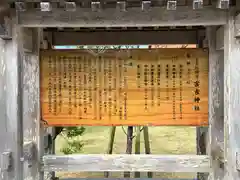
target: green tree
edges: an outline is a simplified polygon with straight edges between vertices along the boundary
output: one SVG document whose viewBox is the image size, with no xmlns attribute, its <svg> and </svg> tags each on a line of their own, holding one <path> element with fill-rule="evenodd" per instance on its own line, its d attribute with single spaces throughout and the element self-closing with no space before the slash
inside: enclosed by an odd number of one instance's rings
<svg viewBox="0 0 240 180">
<path fill-rule="evenodd" d="M 65 139 L 67 142 L 65 146 L 61 149 L 59 150 L 65 154 L 72 154 L 81 152 L 82 148 L 84 144 L 79 140 L 77 140 L 78 135 L 79 136 L 82 136 L 85 130 L 85 128 L 83 127 L 56 127 L 55 132 L 56 130 L 56 135 L 60 135 L 65 138 Z"/>
</svg>

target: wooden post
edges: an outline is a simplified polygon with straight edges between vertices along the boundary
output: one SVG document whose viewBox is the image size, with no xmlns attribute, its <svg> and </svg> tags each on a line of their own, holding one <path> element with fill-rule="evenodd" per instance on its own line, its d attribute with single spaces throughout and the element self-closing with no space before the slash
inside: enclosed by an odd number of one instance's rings
<svg viewBox="0 0 240 180">
<path fill-rule="evenodd" d="M 112 154 L 114 141 L 116 129 L 116 126 L 112 126 L 110 132 L 110 138 L 107 151 L 107 154 Z M 104 177 L 107 178 L 109 177 L 109 172 L 104 172 Z"/>
<path fill-rule="evenodd" d="M 208 127 L 196 127 L 196 147 L 197 155 L 206 155 L 207 151 L 207 143 Z M 206 38 L 206 29 L 204 33 L 202 32 L 198 33 L 197 41 L 198 45 L 198 48 L 204 48 L 204 41 Z M 207 180 L 208 176 L 208 173 L 197 173 L 197 179 L 200 180 Z"/>
<path fill-rule="evenodd" d="M 200 155 L 206 155 L 207 147 L 207 137 L 208 127 L 197 127 L 196 130 L 196 134 L 197 150 L 197 154 Z M 208 173 L 197 173 L 197 179 L 200 180 L 207 180 L 208 176 Z"/>
<path fill-rule="evenodd" d="M 133 132 L 133 127 L 131 126 L 128 127 L 127 136 L 127 141 L 126 154 L 131 154 L 132 152 L 132 146 Z M 130 178 L 130 172 L 124 172 L 124 178 Z"/>
<path fill-rule="evenodd" d="M 135 145 L 135 154 L 140 154 L 140 139 L 141 135 L 140 137 L 141 130 L 141 126 L 137 126 L 136 128 L 137 128 L 136 136 Z M 140 178 L 140 172 L 135 172 L 135 178 Z"/>
<path fill-rule="evenodd" d="M 213 171 L 210 173 L 209 178 L 214 180 L 216 179 L 220 180 L 223 179 L 224 172 L 223 161 L 223 143 L 224 139 L 223 126 L 224 128 L 223 119 L 223 110 L 224 106 L 223 101 L 223 51 L 217 50 L 217 46 L 216 44 L 217 40 L 216 27 L 207 27 L 207 32 L 206 30 L 208 40 L 209 52 L 209 154 L 211 158 L 211 163 Z"/>
<path fill-rule="evenodd" d="M 149 137 L 148 127 L 146 126 L 144 126 L 143 129 L 144 142 L 145 148 L 145 154 L 151 154 L 150 146 Z M 148 178 L 152 178 L 153 177 L 153 173 L 152 172 L 148 172 L 148 174 L 147 172 Z"/>
<path fill-rule="evenodd" d="M 229 13 L 227 23 L 224 27 L 224 144 L 225 166 L 225 180 L 240 180 L 240 174 L 238 169 L 237 164 L 239 165 L 239 159 L 237 159 L 237 155 L 239 155 L 240 143 L 239 139 L 240 135 L 240 123 L 239 119 L 240 115 L 240 63 L 239 59 L 240 55 L 240 44 L 239 39 L 235 38 L 235 25 L 234 18 L 235 20 L 234 13 Z"/>
</svg>

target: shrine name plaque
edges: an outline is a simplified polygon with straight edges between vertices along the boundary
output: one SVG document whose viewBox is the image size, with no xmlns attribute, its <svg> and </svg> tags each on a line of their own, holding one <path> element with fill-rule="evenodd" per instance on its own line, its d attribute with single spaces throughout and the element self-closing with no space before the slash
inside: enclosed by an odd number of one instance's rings
<svg viewBox="0 0 240 180">
<path fill-rule="evenodd" d="M 133 49 L 123 50 L 111 49 L 104 52 L 93 54 L 86 50 L 62 51 L 41 51 L 41 66 L 40 70 L 41 78 L 41 109 L 42 119 L 50 126 L 74 126 L 78 125 L 95 126 L 110 126 L 127 125 L 131 126 L 144 125 L 156 126 L 167 125 L 208 126 L 208 52 L 202 49 Z"/>
</svg>

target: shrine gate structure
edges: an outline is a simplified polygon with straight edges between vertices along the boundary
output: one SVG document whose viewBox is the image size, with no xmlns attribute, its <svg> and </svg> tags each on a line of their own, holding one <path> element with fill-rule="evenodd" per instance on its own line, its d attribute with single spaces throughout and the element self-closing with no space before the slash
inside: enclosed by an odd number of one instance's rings
<svg viewBox="0 0 240 180">
<path fill-rule="evenodd" d="M 0 180 L 33 180 L 54 179 L 53 175 L 55 171 L 108 172 L 124 171 L 141 172 L 194 172 L 199 173 L 198 179 L 225 180 L 240 180 L 240 120 L 240 40 L 240 0 L 128 0 L 124 1 L 108 0 L 99 1 L 95 0 L 1 0 L 0 5 L 0 149 Z M 51 140 L 56 126 L 82 126 L 80 125 L 129 126 L 197 126 L 198 155 L 105 155 L 101 154 L 89 155 L 52 155 Z M 55 48 L 66 45 L 72 49 L 62 50 Z M 162 48 L 171 44 L 173 48 Z"/>
</svg>

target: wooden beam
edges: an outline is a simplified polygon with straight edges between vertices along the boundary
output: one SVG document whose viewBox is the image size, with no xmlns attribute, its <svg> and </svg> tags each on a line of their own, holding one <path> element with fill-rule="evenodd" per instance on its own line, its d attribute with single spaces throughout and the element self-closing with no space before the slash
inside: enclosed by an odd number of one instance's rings
<svg viewBox="0 0 240 180">
<path fill-rule="evenodd" d="M 72 172 L 76 171 L 87 172 L 94 172 L 113 171 L 111 172 L 127 171 L 136 172 L 134 171 L 146 172 L 150 171 L 155 172 L 210 172 L 210 162 L 208 156 L 194 155 L 139 155 L 119 154 L 111 155 L 94 154 L 90 155 L 66 155 L 61 156 L 47 155 L 43 157 L 43 171 L 65 171 Z"/>
<path fill-rule="evenodd" d="M 240 36 L 240 13 L 236 15 L 235 20 L 235 36 L 239 38 Z M 240 7 L 239 8 L 240 10 Z"/>
<path fill-rule="evenodd" d="M 151 154 L 150 145 L 149 136 L 148 127 L 146 126 L 144 126 L 143 129 L 144 142 L 145 148 L 145 154 Z M 148 178 L 152 178 L 153 177 L 153 173 L 151 172 L 147 172 L 147 174 Z"/>
<path fill-rule="evenodd" d="M 115 137 L 116 130 L 116 126 L 112 126 L 110 132 L 110 138 L 107 151 L 107 154 L 112 154 L 113 150 L 114 141 Z M 109 177 L 109 172 L 104 172 L 104 177 L 107 178 Z"/>
<path fill-rule="evenodd" d="M 44 175 L 46 175 L 47 174 L 42 171 L 39 171 L 39 170 L 41 166 L 40 164 L 43 156 L 45 154 L 44 145 L 44 136 L 46 133 L 46 129 L 41 121 L 41 116 L 40 111 L 38 111 L 38 115 L 37 120 L 38 120 L 37 125 L 36 132 L 37 130 L 37 140 L 38 148 L 37 146 L 38 152 L 37 150 L 38 166 L 38 176 L 39 180 L 44 180 Z M 40 47 L 41 41 L 43 38 L 43 30 L 41 28 L 37 28 L 36 31 L 37 31 L 36 35 L 37 34 L 35 41 L 36 48 L 36 52 L 39 56 L 40 51 Z M 40 82 L 40 77 L 39 75 L 37 80 L 38 86 Z M 37 106 L 38 110 L 39 110 L 40 110 L 40 105 L 38 104 Z M 38 95 L 38 99 L 39 97 L 41 95 Z M 40 75 L 40 72 L 39 73 Z"/>
<path fill-rule="evenodd" d="M 234 32 L 235 28 L 234 27 L 235 22 L 234 21 L 234 15 L 229 13 L 227 23 L 224 27 L 224 45 L 225 43 L 224 52 L 224 130 L 225 138 L 224 136 L 225 145 L 224 149 L 225 157 L 225 172 L 226 170 L 225 179 L 228 180 L 232 179 L 236 180 L 240 180 L 240 176 L 236 166 L 237 159 L 236 155 L 240 148 L 240 142 L 238 139 L 240 136 L 240 123 L 239 119 L 240 115 L 240 95 L 239 97 L 240 91 L 240 65 L 239 61 L 240 51 L 240 45 L 239 39 L 235 39 Z"/>
<path fill-rule="evenodd" d="M 136 129 L 137 129 L 136 131 L 136 135 L 135 139 L 136 137 L 135 142 L 135 154 L 140 154 L 141 152 L 140 151 L 141 141 L 140 143 L 141 137 L 141 126 L 137 126 Z M 140 172 L 135 172 L 134 175 L 135 173 L 134 177 L 136 178 L 140 178 L 141 174 Z"/>
<path fill-rule="evenodd" d="M 133 133 L 133 126 L 128 126 L 127 135 L 127 139 L 126 150 L 126 154 L 132 154 L 132 147 Z M 125 171 L 127 172 L 124 172 L 124 178 L 130 178 L 131 174 L 129 171 Z"/>
<path fill-rule="evenodd" d="M 236 0 L 236 8 L 239 12 L 240 8 L 240 1 Z"/>
<path fill-rule="evenodd" d="M 90 180 L 88 179 L 95 180 L 131 180 L 129 179 L 134 180 L 150 180 L 149 178 L 129 178 L 131 179 L 127 178 L 76 178 L 78 179 L 74 178 L 69 178 L 71 179 L 67 178 L 62 178 L 59 180 Z M 195 180 L 197 179 L 192 179 L 186 178 L 182 179 L 181 177 L 181 179 L 171 178 L 172 179 L 166 178 L 155 178 L 151 179 L 152 180 Z"/>
<path fill-rule="evenodd" d="M 207 143 L 208 143 L 207 141 L 208 127 L 198 127 L 196 128 L 197 144 L 197 154 L 200 155 L 206 155 L 207 147 Z M 197 173 L 197 176 L 198 180 L 207 180 L 208 178 L 208 173 Z"/>
<path fill-rule="evenodd" d="M 211 158 L 212 166 L 213 170 L 210 174 L 211 178 L 221 180 L 224 176 L 224 167 L 223 163 L 224 159 L 223 151 L 224 141 L 224 122 L 223 118 L 224 114 L 223 91 L 223 55 L 223 51 L 216 50 L 217 47 L 216 42 L 218 42 L 216 39 L 216 35 L 217 31 L 216 27 L 207 27 L 207 32 L 206 32 L 208 40 L 209 52 L 209 138 L 208 136 L 209 144 L 209 154 Z"/>
<path fill-rule="evenodd" d="M 160 7 L 153 7 L 150 11 L 146 12 L 141 10 L 141 8 L 128 8 L 128 11 L 124 12 L 117 12 L 115 8 L 110 8 L 105 10 L 101 12 L 92 12 L 90 8 L 84 9 L 80 9 L 78 8 L 76 12 L 67 12 L 62 9 L 55 9 L 51 12 L 42 12 L 34 10 L 30 10 L 23 12 L 19 12 L 19 25 L 23 26 L 32 27 L 132 27 L 155 26 L 187 26 L 210 25 L 221 25 L 226 24 L 226 11 L 225 11 L 211 7 L 206 7 L 202 9 L 197 10 L 193 10 L 192 7 L 180 7 L 175 11 L 169 11 L 164 8 Z"/>
<path fill-rule="evenodd" d="M 112 126 L 114 127 L 111 127 L 110 136 L 110 140 L 108 146 L 107 152 L 108 154 L 112 154 L 113 150 L 114 138 L 115 138 L 116 126 Z"/>
<path fill-rule="evenodd" d="M 143 44 L 197 44 L 197 35 L 198 31 L 194 30 L 183 31 L 177 30 L 173 30 L 169 31 L 124 31 L 126 32 L 121 31 L 115 32 L 111 31 L 99 32 L 54 32 L 52 35 L 53 45 L 113 45 L 117 44 L 120 45 L 133 44 L 131 45 L 138 44 L 136 45 Z"/>
<path fill-rule="evenodd" d="M 221 26 L 216 30 L 216 35 L 215 33 L 216 39 L 215 37 L 216 43 L 216 50 L 224 50 L 224 28 L 225 27 Z"/>
</svg>

